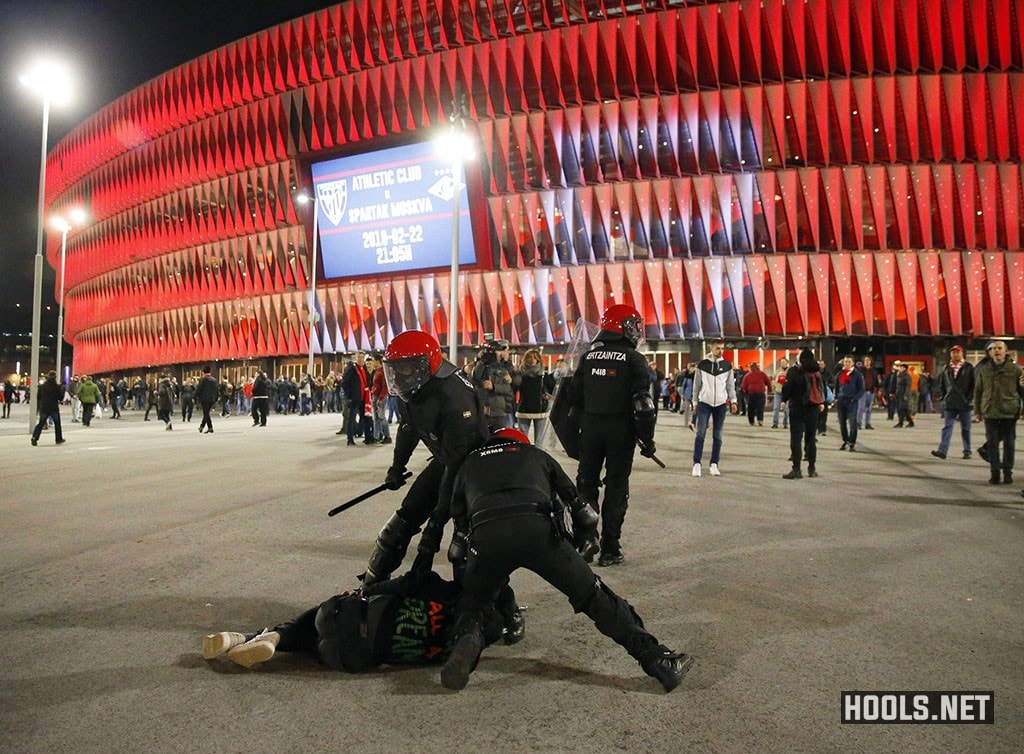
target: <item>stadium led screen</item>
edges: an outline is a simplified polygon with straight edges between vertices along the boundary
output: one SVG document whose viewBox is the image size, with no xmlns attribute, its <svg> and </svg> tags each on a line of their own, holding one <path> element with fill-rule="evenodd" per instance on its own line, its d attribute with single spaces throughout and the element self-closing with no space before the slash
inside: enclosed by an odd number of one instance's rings
<svg viewBox="0 0 1024 754">
<path fill-rule="evenodd" d="M 454 163 L 439 153 L 436 145 L 429 141 L 316 163 L 311 165 L 324 274 L 326 278 L 387 274 L 451 265 L 453 222 L 452 215 L 456 188 L 459 192 L 459 264 L 475 264 L 475 257 L 464 174 L 453 180 Z"/>
</svg>

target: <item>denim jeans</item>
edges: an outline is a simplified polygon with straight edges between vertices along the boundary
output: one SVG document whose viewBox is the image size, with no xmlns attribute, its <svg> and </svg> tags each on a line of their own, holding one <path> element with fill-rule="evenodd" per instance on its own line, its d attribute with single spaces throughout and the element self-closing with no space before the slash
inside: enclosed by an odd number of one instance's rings
<svg viewBox="0 0 1024 754">
<path fill-rule="evenodd" d="M 956 410 L 944 410 L 942 412 L 944 423 L 941 432 L 939 450 L 944 454 L 948 453 L 952 438 L 953 427 L 956 422 L 960 422 L 962 439 L 964 452 L 971 452 L 971 429 L 972 409 Z"/>
<path fill-rule="evenodd" d="M 712 421 L 713 427 L 712 449 L 710 463 L 715 464 L 719 462 L 722 440 L 722 431 L 728 407 L 726 404 L 714 406 L 701 402 L 697 405 L 696 428 L 696 436 L 694 444 L 693 463 L 697 464 L 701 462 L 709 419 Z"/>
<path fill-rule="evenodd" d="M 547 420 L 543 418 L 527 418 L 520 415 L 518 419 L 520 430 L 529 437 L 531 423 L 534 428 L 534 437 L 533 441 L 536 446 L 542 446 L 545 437 L 547 425 Z"/>
<path fill-rule="evenodd" d="M 860 398 L 858 409 L 857 424 L 866 427 L 871 425 L 872 406 L 874 399 L 874 391 L 866 391 L 864 395 Z"/>
<path fill-rule="evenodd" d="M 772 426 L 776 428 L 779 424 L 780 412 L 782 413 L 783 427 L 788 429 L 790 417 L 790 412 L 788 402 L 783 409 L 782 402 L 781 393 L 773 393 L 773 419 Z"/>
</svg>

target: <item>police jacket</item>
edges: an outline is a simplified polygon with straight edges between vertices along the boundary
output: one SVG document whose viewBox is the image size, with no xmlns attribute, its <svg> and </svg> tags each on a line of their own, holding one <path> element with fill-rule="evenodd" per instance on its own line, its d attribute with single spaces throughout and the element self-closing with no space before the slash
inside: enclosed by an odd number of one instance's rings
<svg viewBox="0 0 1024 754">
<path fill-rule="evenodd" d="M 208 374 L 204 374 L 199 380 L 196 388 L 195 397 L 199 403 L 207 403 L 212 404 L 218 399 L 219 391 L 218 383 Z"/>
<path fill-rule="evenodd" d="M 453 477 L 469 452 L 483 445 L 490 435 L 478 393 L 468 378 L 448 361 L 443 361 L 441 367 L 409 401 L 398 398 L 400 422 L 396 435 L 393 459 L 393 467 L 404 469 L 419 442 L 423 441 L 435 459 L 444 465 L 445 470 L 440 487 L 438 500 L 442 519 L 447 520 Z"/>
<path fill-rule="evenodd" d="M 590 349 L 581 358 L 572 383 L 573 404 L 588 414 L 633 416 L 633 395 L 648 392 L 650 388 L 650 372 L 647 363 L 630 341 L 619 334 L 602 330 Z"/>
<path fill-rule="evenodd" d="M 578 505 L 576 488 L 557 462 L 545 452 L 529 444 L 499 438 L 490 440 L 486 445 L 471 452 L 467 457 L 454 481 L 451 506 L 451 513 L 458 531 L 469 532 L 473 527 L 490 520 L 532 513 L 547 513 L 557 505 L 556 499 L 571 510 Z"/>
<path fill-rule="evenodd" d="M 954 378 L 952 365 L 947 365 L 939 377 L 938 382 L 939 399 L 943 401 L 943 410 L 961 411 L 970 409 L 975 386 L 975 367 L 968 362 L 963 361 Z"/>
</svg>

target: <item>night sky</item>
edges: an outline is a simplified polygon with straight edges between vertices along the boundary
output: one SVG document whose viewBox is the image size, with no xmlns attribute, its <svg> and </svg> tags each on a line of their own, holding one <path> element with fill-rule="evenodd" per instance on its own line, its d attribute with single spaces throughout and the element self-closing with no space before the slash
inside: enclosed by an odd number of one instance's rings
<svg viewBox="0 0 1024 754">
<path fill-rule="evenodd" d="M 42 119 L 42 102 L 19 83 L 19 77 L 40 52 L 49 51 L 75 71 L 75 101 L 65 108 L 51 108 L 48 152 L 69 132 L 103 106 L 159 74 L 225 44 L 311 11 L 338 3 L 327 0 L 169 0 L 148 3 L 122 0 L 56 2 L 48 0 L 0 0 L 0 157 L 0 330 L 28 328 L 31 317 L 33 269 L 36 245 L 37 203 Z M 44 263 L 43 305 L 55 308 L 54 272 Z"/>
</svg>

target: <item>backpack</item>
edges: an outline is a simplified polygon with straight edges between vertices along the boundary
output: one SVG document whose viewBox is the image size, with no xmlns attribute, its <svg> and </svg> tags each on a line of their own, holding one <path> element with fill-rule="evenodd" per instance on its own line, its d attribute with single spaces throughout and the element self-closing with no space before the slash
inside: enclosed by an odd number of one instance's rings
<svg viewBox="0 0 1024 754">
<path fill-rule="evenodd" d="M 807 391 L 805 397 L 805 405 L 820 405 L 824 404 L 825 398 L 822 386 L 822 380 L 820 372 L 809 372 L 804 375 L 807 381 Z"/>
</svg>

